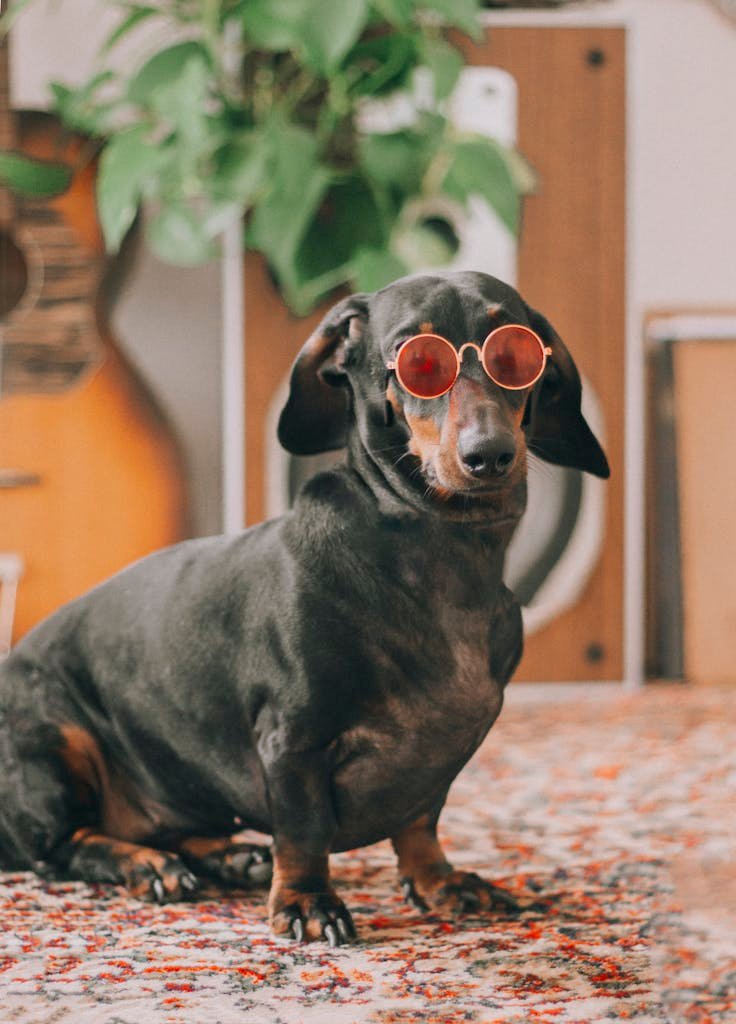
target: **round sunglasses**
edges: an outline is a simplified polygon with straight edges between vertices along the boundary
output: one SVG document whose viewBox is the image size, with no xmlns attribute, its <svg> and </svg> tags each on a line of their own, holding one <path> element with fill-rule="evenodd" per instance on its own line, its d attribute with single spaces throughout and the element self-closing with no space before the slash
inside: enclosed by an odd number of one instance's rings
<svg viewBox="0 0 736 1024">
<path fill-rule="evenodd" d="M 387 369 L 394 371 L 401 386 L 413 396 L 424 399 L 438 398 L 451 389 L 459 375 L 465 350 L 469 348 L 475 349 L 485 372 L 500 387 L 510 390 L 519 390 L 531 387 L 541 376 L 552 351 L 532 329 L 522 325 L 510 324 L 500 326 L 490 333 L 481 346 L 473 342 L 464 343 L 458 351 L 445 337 L 429 333 L 421 333 L 410 338 L 401 345 L 395 360 L 386 362 Z"/>
</svg>

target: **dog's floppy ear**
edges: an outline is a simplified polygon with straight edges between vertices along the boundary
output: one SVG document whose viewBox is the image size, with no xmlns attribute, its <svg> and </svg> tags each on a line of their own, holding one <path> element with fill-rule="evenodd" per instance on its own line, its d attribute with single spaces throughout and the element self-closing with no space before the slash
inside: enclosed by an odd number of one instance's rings
<svg viewBox="0 0 736 1024">
<path fill-rule="evenodd" d="M 575 468 L 606 478 L 610 476 L 608 461 L 600 445 L 581 412 L 582 389 L 579 373 L 571 356 L 558 334 L 544 316 L 527 306 L 530 324 L 552 351 L 542 378 L 529 399 L 525 420 L 529 449 L 543 459 L 554 464 Z"/>
<path fill-rule="evenodd" d="M 301 349 L 292 368 L 289 397 L 281 413 L 278 426 L 278 438 L 283 447 L 292 454 L 305 455 L 315 454 L 344 447 L 346 443 L 350 406 L 350 398 L 344 366 L 346 342 L 358 340 L 367 316 L 366 296 L 355 295 L 342 300 L 329 311 Z"/>
</svg>

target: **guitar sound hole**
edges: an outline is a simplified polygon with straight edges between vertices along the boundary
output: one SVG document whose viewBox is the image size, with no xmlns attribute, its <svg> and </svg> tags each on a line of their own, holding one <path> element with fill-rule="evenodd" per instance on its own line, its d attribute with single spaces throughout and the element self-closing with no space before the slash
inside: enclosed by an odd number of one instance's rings
<svg viewBox="0 0 736 1024">
<path fill-rule="evenodd" d="M 13 238 L 7 231 L 0 229 L 0 320 L 4 319 L 20 304 L 28 284 L 28 267 L 25 257 Z"/>
</svg>

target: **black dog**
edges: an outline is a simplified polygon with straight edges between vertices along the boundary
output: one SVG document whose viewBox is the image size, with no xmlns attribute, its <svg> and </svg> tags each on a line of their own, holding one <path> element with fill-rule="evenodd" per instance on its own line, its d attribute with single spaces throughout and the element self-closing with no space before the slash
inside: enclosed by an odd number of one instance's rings
<svg viewBox="0 0 736 1024">
<path fill-rule="evenodd" d="M 177 900 L 196 889 L 199 874 L 240 886 L 272 879 L 269 907 L 272 928 L 299 938 L 324 936 L 333 945 L 354 936 L 350 914 L 329 884 L 328 854 L 392 838 L 405 893 L 416 905 L 459 910 L 511 903 L 506 895 L 474 874 L 452 869 L 436 840 L 436 824 L 451 784 L 500 714 L 504 687 L 522 655 L 520 608 L 502 582 L 503 554 L 525 506 L 526 448 L 552 462 L 608 476 L 607 460 L 580 412 L 581 385 L 574 363 L 554 329 L 509 287 L 481 273 L 408 277 L 372 295 L 356 295 L 335 305 L 297 358 L 278 434 L 287 449 L 301 454 L 348 446 L 347 464 L 312 478 L 289 513 L 232 537 L 192 540 L 152 555 L 55 613 L 23 639 L 0 668 L 0 865 L 127 885 L 138 898 Z M 468 347 L 504 323 L 531 326 L 547 348 L 543 373 L 533 386 L 513 390 L 495 383 Z M 445 395 L 427 399 L 408 394 L 391 366 L 401 344 L 414 335 L 432 331 L 464 350 L 461 372 Z M 229 839 L 246 826 L 274 835 L 271 850 Z"/>
</svg>

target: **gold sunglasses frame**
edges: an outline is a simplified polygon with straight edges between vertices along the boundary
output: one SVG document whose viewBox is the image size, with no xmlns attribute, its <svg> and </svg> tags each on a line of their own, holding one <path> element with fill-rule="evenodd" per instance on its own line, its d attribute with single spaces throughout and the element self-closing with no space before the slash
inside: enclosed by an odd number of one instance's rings
<svg viewBox="0 0 736 1024">
<path fill-rule="evenodd" d="M 414 397 L 426 400 L 438 398 L 450 391 L 456 382 L 461 371 L 465 350 L 471 348 L 477 352 L 479 363 L 488 377 L 505 390 L 525 390 L 534 386 L 544 372 L 548 358 L 552 353 L 552 349 L 544 343 L 537 333 L 523 324 L 503 324 L 491 331 L 480 346 L 474 342 L 466 342 L 458 349 L 445 337 L 429 332 L 423 332 L 413 336 L 401 344 L 395 360 L 390 360 L 385 363 L 386 369 L 394 371 L 402 388 Z M 449 347 L 456 359 L 456 368 L 455 375 L 448 387 L 436 395 L 428 396 L 420 395 L 405 384 L 401 377 L 398 365 L 400 355 L 405 346 L 414 341 L 422 339 L 439 340 Z M 542 362 L 539 372 L 530 382 L 523 385 L 512 385 L 504 384 L 495 378 L 488 370 L 484 361 L 484 354 L 488 345 L 495 336 L 510 328 L 531 335 L 539 345 L 542 352 Z"/>
</svg>

